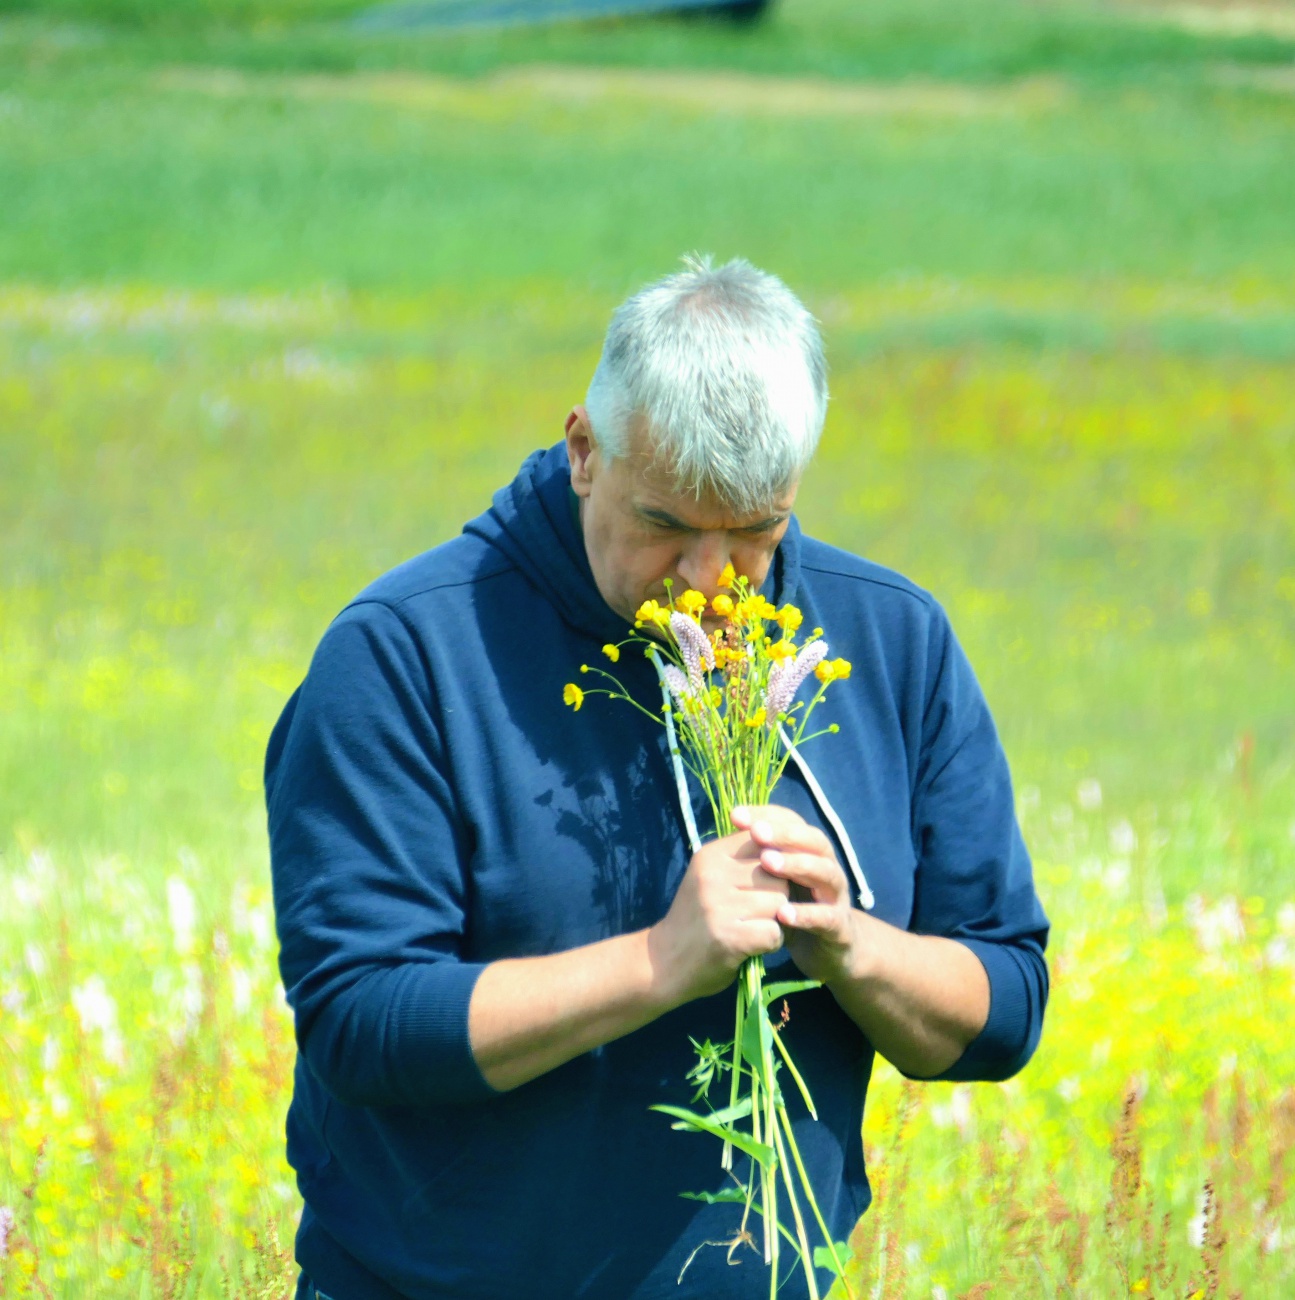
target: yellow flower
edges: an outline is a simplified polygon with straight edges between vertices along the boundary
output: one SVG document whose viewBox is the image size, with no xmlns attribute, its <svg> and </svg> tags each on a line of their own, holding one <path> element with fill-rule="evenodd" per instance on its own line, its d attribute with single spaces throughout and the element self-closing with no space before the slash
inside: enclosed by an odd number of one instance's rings
<svg viewBox="0 0 1295 1300">
<path fill-rule="evenodd" d="M 847 679 L 850 675 L 852 666 L 850 661 L 841 658 L 833 660 L 824 660 L 815 671 L 815 676 L 820 682 L 827 683 L 834 681 Z"/>
<path fill-rule="evenodd" d="M 765 725 L 766 715 L 766 711 L 764 707 L 760 707 L 753 715 L 745 720 L 745 725 L 750 728 L 757 728 Z"/>
<path fill-rule="evenodd" d="M 734 608 L 734 604 L 730 596 L 721 594 L 715 597 L 711 602 L 711 607 L 715 613 L 727 618 L 732 615 Z"/>
<path fill-rule="evenodd" d="M 795 606 L 789 604 L 782 607 L 775 616 L 775 621 L 781 626 L 785 633 L 793 633 L 800 627 L 803 620 L 802 612 Z"/>
<path fill-rule="evenodd" d="M 699 618 L 701 613 L 706 607 L 707 601 L 703 593 L 689 588 L 683 592 L 676 602 L 677 607 L 693 617 Z"/>
<path fill-rule="evenodd" d="M 760 619 L 771 619 L 775 617 L 777 612 L 775 607 L 764 597 L 759 595 L 753 595 L 739 602 L 736 607 L 736 620 L 745 622 Z"/>
<path fill-rule="evenodd" d="M 768 657 L 777 663 L 790 658 L 794 658 L 796 654 L 796 646 L 786 638 L 774 643 L 770 644 L 768 648 Z"/>
<path fill-rule="evenodd" d="M 602 653 L 610 660 L 614 663 L 618 662 L 620 655 L 620 651 L 619 647 L 613 644 L 607 644 L 602 647 Z"/>
<path fill-rule="evenodd" d="M 584 693 L 575 683 L 567 683 L 563 690 L 563 702 L 577 711 L 581 708 L 584 698 Z"/>
<path fill-rule="evenodd" d="M 726 564 L 721 573 L 718 585 L 723 588 L 731 588 L 736 580 L 734 568 L 731 562 Z"/>
<path fill-rule="evenodd" d="M 718 708 L 723 698 L 723 694 L 721 690 L 718 686 L 713 686 L 710 692 L 710 702 L 713 708 Z"/>
<path fill-rule="evenodd" d="M 644 601 L 635 613 L 636 620 L 640 623 L 654 622 L 661 626 L 665 626 L 669 622 L 670 610 L 661 606 L 655 599 Z"/>
</svg>

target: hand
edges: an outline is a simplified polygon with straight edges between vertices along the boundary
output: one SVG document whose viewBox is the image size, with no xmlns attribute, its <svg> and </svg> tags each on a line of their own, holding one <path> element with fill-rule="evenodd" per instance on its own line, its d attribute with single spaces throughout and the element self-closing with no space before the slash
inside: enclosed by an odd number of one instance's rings
<svg viewBox="0 0 1295 1300">
<path fill-rule="evenodd" d="M 719 992 L 728 986 L 745 958 L 778 950 L 784 943 L 784 933 L 776 917 L 788 898 L 789 884 L 761 868 L 759 848 L 744 831 L 705 844 L 693 857 L 667 915 L 649 931 L 649 946 L 655 967 L 668 989 L 672 1001 L 680 1003 Z"/>
<path fill-rule="evenodd" d="M 774 804 L 733 809 L 733 824 L 749 833 L 750 846 L 759 852 L 759 863 L 764 872 L 789 884 L 788 900 L 776 911 L 777 920 L 784 929 L 786 946 L 796 965 L 807 977 L 828 983 L 851 977 L 856 967 L 857 929 L 848 882 L 826 834 L 789 809 Z"/>
</svg>

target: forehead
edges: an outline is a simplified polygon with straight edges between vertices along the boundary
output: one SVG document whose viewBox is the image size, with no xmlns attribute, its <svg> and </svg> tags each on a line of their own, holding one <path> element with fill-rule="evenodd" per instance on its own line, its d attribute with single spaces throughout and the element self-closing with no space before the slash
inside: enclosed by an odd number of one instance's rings
<svg viewBox="0 0 1295 1300">
<path fill-rule="evenodd" d="M 632 431 L 624 457 L 616 464 L 622 479 L 622 494 L 634 510 L 667 514 L 678 522 L 699 530 L 725 529 L 737 530 L 791 513 L 796 493 L 795 484 L 757 510 L 740 513 L 712 494 L 697 495 L 691 491 L 680 489 L 671 466 L 655 456 L 649 439 L 640 425 Z"/>
</svg>

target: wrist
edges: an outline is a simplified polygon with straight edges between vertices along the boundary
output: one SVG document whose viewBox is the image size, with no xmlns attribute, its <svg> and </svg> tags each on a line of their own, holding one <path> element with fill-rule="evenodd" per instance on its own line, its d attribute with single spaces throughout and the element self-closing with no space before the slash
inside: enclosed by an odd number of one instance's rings
<svg viewBox="0 0 1295 1300">
<path fill-rule="evenodd" d="M 881 957 L 884 940 L 881 932 L 887 928 L 882 922 L 862 911 L 852 910 L 850 914 L 850 943 L 842 962 L 841 975 L 827 981 L 828 985 L 845 984 L 857 989 L 865 989 L 876 985 L 880 978 L 882 967 Z"/>
<path fill-rule="evenodd" d="M 662 921 L 654 925 L 631 935 L 641 956 L 644 996 L 656 1015 L 665 1014 L 690 1000 L 690 996 L 681 979 L 682 965 L 670 948 L 668 937 L 662 928 Z"/>
</svg>

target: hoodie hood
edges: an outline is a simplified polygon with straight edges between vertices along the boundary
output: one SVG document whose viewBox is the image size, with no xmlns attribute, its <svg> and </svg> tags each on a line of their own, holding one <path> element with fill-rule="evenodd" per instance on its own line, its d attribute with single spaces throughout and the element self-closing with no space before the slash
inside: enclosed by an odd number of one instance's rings
<svg viewBox="0 0 1295 1300">
<path fill-rule="evenodd" d="M 496 492 L 490 509 L 465 525 L 463 532 L 480 538 L 504 554 L 559 612 L 564 621 L 577 630 L 601 640 L 621 640 L 627 621 L 606 604 L 595 582 L 576 514 L 572 509 L 569 460 L 564 439 L 546 450 L 536 450 L 524 461 L 512 483 Z M 798 521 L 793 514 L 760 592 L 776 604 L 794 601 L 799 582 L 801 534 Z"/>
</svg>

